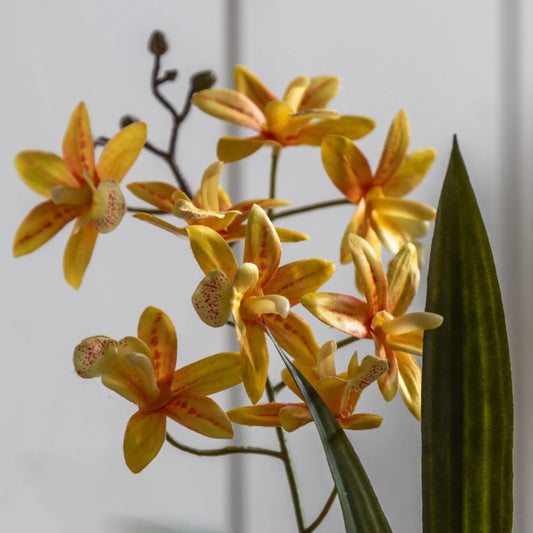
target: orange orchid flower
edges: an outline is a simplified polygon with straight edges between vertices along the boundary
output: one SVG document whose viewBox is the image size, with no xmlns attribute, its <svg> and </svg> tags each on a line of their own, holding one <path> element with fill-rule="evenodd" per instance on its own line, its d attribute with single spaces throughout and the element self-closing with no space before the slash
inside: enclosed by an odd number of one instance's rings
<svg viewBox="0 0 533 533">
<path fill-rule="evenodd" d="M 228 242 L 243 239 L 245 235 L 247 218 L 254 203 L 266 209 L 290 205 L 291 202 L 275 199 L 257 199 L 244 201 L 233 205 L 226 191 L 218 185 L 220 176 L 224 166 L 222 162 L 218 161 L 210 165 L 203 174 L 201 187 L 192 200 L 178 188 L 165 182 L 136 182 L 126 185 L 128 189 L 139 198 L 166 212 L 174 215 L 184 220 L 188 225 L 204 225 L 214 230 Z M 134 217 L 148 222 L 156 226 L 182 237 L 188 238 L 187 227 L 179 228 L 150 213 L 136 213 Z M 309 238 L 301 233 L 281 228 L 275 228 L 282 242 L 296 242 Z"/>
<path fill-rule="evenodd" d="M 312 331 L 305 321 L 290 310 L 308 292 L 314 291 L 329 279 L 335 268 L 331 262 L 318 258 L 296 261 L 280 267 L 281 249 L 279 237 L 266 213 L 257 205 L 253 205 L 249 216 L 244 244 L 243 264 L 239 267 L 230 247 L 218 233 L 206 226 L 190 226 L 188 230 L 192 249 L 198 263 L 206 275 L 193 294 L 192 300 L 197 313 L 204 322 L 213 327 L 221 327 L 233 316 L 242 358 L 243 380 L 249 399 L 255 403 L 262 397 L 267 377 L 269 360 L 263 320 L 280 346 L 297 360 L 314 361 L 318 347 Z"/>
<path fill-rule="evenodd" d="M 71 220 L 77 219 L 65 249 L 63 265 L 65 279 L 74 289 L 79 287 L 92 254 L 98 233 L 107 233 L 116 227 L 126 213 L 126 204 L 118 185 L 136 159 L 146 140 L 146 125 L 140 122 L 129 125 L 116 134 L 105 146 L 97 164 L 94 159 L 94 151 L 88 114 L 83 101 L 76 108 L 72 114 L 63 141 L 63 158 L 52 153 L 40 151 L 25 151 L 18 154 L 15 159 L 16 168 L 25 183 L 36 192 L 46 197 L 46 201 L 33 208 L 20 225 L 15 235 L 12 254 L 17 257 L 34 251 L 46 242 Z"/>
<path fill-rule="evenodd" d="M 129 420 L 124 439 L 124 455 L 126 463 L 132 472 L 137 473 L 146 467 L 157 455 L 165 439 L 167 417 L 192 430 L 213 438 L 231 438 L 233 434 L 231 423 L 222 409 L 208 396 L 242 382 L 239 353 L 220 353 L 175 370 L 177 354 L 177 339 L 174 327 L 168 316 L 156 307 L 148 307 L 141 315 L 138 328 L 138 337 L 126 337 L 119 341 L 103 336 L 96 336 L 85 339 L 74 350 L 74 365 L 77 372 L 83 378 L 101 377 L 103 384 L 138 406 L 138 410 Z"/>
<path fill-rule="evenodd" d="M 311 366 L 296 362 L 298 368 L 314 388 L 343 428 L 357 430 L 377 428 L 381 425 L 382 417 L 366 413 L 353 413 L 362 391 L 387 370 L 387 361 L 370 355 L 365 357 L 360 366 L 355 352 L 352 358 L 347 371 L 337 374 L 334 359 L 337 344 L 333 341 L 329 341 L 320 348 L 315 365 Z M 288 431 L 292 431 L 312 421 L 312 416 L 306 403 L 293 403 L 271 402 L 268 403 L 236 408 L 227 412 L 228 417 L 235 423 L 253 426 L 281 426 Z M 283 380 L 289 388 L 303 400 L 299 390 L 286 368 L 282 372 Z"/>
<path fill-rule="evenodd" d="M 336 112 L 324 108 L 339 90 L 339 79 L 332 76 L 318 76 L 310 79 L 304 76 L 297 77 L 288 86 L 281 100 L 255 75 L 244 67 L 237 64 L 234 70 L 234 81 L 236 90 L 224 89 L 209 89 L 201 91 L 193 96 L 192 103 L 208 114 L 237 125 L 247 127 L 257 132 L 255 136 L 246 138 L 230 137 L 222 137 L 218 142 L 217 157 L 224 162 L 233 162 L 252 154 L 265 144 L 278 148 L 293 145 L 306 145 L 319 146 L 323 137 L 328 134 L 343 135 L 351 139 L 358 139 L 370 132 L 375 126 L 374 121 L 365 117 L 346 115 L 341 116 Z"/>
<path fill-rule="evenodd" d="M 424 330 L 437 328 L 442 322 L 442 316 L 427 312 L 417 312 L 405 314 L 418 289 L 419 273 L 416 247 L 411 243 L 406 243 L 390 262 L 386 277 L 379 257 L 368 242 L 352 233 L 348 240 L 358 279 L 363 289 L 367 301 L 352 296 L 332 293 L 316 293 L 304 295 L 301 302 L 307 309 L 323 322 L 337 329 L 359 338 L 366 338 L 374 341 L 377 356 L 388 361 L 388 369 L 377 380 L 384 399 L 390 401 L 396 395 L 398 388 L 409 410 L 419 421 L 421 417 L 421 370 L 412 354 L 422 355 L 423 335 Z"/>
<path fill-rule="evenodd" d="M 377 170 L 373 173 L 367 160 L 357 146 L 346 137 L 333 135 L 324 137 L 321 150 L 324 168 L 335 185 L 357 208 L 344 234 L 341 245 L 341 262 L 345 264 L 350 262 L 349 235 L 355 233 L 371 243 L 376 252 L 380 254 L 381 242 L 390 252 L 397 253 L 405 242 L 414 242 L 426 234 L 429 228 L 429 221 L 435 219 L 436 211 L 433 207 L 420 202 L 401 198 L 415 188 L 423 179 L 430 167 L 436 155 L 435 150 L 429 148 L 419 150 L 407 155 L 410 133 L 408 121 L 405 111 L 401 110 L 392 122 Z M 420 260 L 424 256 L 420 250 Z"/>
</svg>

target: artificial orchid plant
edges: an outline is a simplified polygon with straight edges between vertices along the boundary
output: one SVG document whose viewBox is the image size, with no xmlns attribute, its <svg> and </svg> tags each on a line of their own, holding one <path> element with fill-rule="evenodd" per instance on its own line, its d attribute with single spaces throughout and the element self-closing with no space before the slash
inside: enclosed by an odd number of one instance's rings
<svg viewBox="0 0 533 533">
<path fill-rule="evenodd" d="M 16 231 L 12 253 L 18 257 L 38 249 L 70 222 L 75 221 L 63 255 L 64 280 L 79 289 L 90 261 L 98 234 L 111 232 L 130 210 L 135 218 L 177 235 L 190 250 L 204 277 L 187 298 L 206 327 L 234 329 L 239 351 L 219 351 L 177 369 L 177 333 L 168 313 L 148 306 L 140 317 L 136 334 L 119 340 L 99 335 L 84 338 L 74 350 L 74 368 L 81 378 L 100 377 L 103 384 L 137 406 L 126 427 L 123 448 L 126 465 L 135 474 L 150 466 L 164 443 L 195 454 L 255 453 L 275 457 L 284 462 L 291 493 L 297 531 L 308 533 L 318 528 L 338 496 L 347 532 L 392 531 L 345 430 L 370 430 L 384 423 L 380 414 L 359 412 L 358 400 L 368 387 L 378 387 L 385 401 L 390 401 L 399 393 L 411 415 L 422 423 L 423 531 L 510 531 L 512 526 L 512 445 L 513 415 L 510 367 L 503 311 L 488 238 L 455 140 L 438 208 L 406 198 L 426 176 L 437 153 L 430 147 L 409 152 L 410 128 L 403 109 L 392 120 L 376 170 L 355 142 L 376 128 L 373 120 L 364 116 L 341 114 L 326 107 L 340 88 L 336 76 L 295 77 L 280 98 L 249 69 L 239 65 L 234 70 L 234 89 L 214 88 L 215 74 L 206 70 L 193 75 L 181 112 L 163 93 L 161 87 L 175 80 L 175 71 L 161 72 L 161 60 L 168 47 L 163 33 L 153 32 L 148 46 L 155 60 L 150 89 L 173 119 L 168 149 L 160 149 L 147 140 L 147 124 L 125 116 L 114 138 L 93 137 L 86 107 L 81 102 L 72 113 L 63 140 L 61 156 L 43 151 L 23 151 L 15 157 L 15 166 L 25 184 L 47 199 L 29 212 Z M 286 433 L 315 422 L 333 477 L 333 491 L 313 522 L 306 522 L 289 453 Z M 193 107 L 217 118 L 254 131 L 251 137 L 222 137 L 217 144 L 218 161 L 209 163 L 195 194 L 176 162 L 177 131 Z M 277 161 L 283 151 L 299 144 L 320 148 L 323 166 L 315 179 L 330 179 L 344 197 L 296 207 L 276 196 Z M 352 203 L 356 209 L 339 240 L 338 258 L 305 258 L 283 264 L 282 246 L 296 246 L 308 236 L 276 224 L 277 219 Z M 266 148 L 271 150 L 270 197 L 233 202 L 218 181 L 225 166 Z M 280 449 L 232 446 L 206 450 L 191 449 L 167 433 L 167 418 L 212 439 L 232 439 L 234 424 L 275 427 Z M 144 149 L 165 160 L 176 183 L 148 181 L 129 183 L 126 187 L 149 207 L 128 207 L 119 185 Z M 421 241 L 435 219 L 425 310 L 409 310 L 418 288 L 425 254 Z M 353 270 L 355 283 L 342 294 L 320 291 L 335 272 L 335 260 Z M 209 396 L 235 386 L 243 386 L 250 403 L 225 411 Z M 361 358 L 356 351 L 340 370 L 335 352 L 348 349 L 357 339 L 369 339 L 373 352 Z M 319 320 L 346 335 L 342 341 L 316 341 L 313 320 Z M 287 366 L 277 378 L 269 371 L 269 358 L 281 357 Z M 94 146 L 104 146 L 96 164 Z M 301 316 L 302 307 L 310 312 L 312 321 Z M 233 244 L 242 241 L 242 259 Z"/>
</svg>

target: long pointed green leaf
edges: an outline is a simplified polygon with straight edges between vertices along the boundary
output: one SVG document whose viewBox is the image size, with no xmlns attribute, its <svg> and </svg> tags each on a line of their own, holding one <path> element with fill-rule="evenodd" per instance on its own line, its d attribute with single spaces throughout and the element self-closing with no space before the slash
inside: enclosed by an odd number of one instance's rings
<svg viewBox="0 0 533 533">
<path fill-rule="evenodd" d="M 454 532 L 510 532 L 512 527 L 512 474 L 513 406 L 510 361 L 503 306 L 491 251 L 481 215 L 455 138 L 452 152 L 439 203 L 430 259 L 426 309 L 444 316 L 444 324 L 436 330 L 425 333 L 422 388 L 422 458 L 423 524 L 425 533 Z"/>
<path fill-rule="evenodd" d="M 383 533 L 392 532 L 365 471 L 351 444 L 340 425 L 320 397 L 302 374 L 292 363 L 273 338 L 268 331 L 271 339 L 290 372 L 304 399 L 312 415 L 323 445 L 328 462 L 338 493 L 344 519 L 346 533 Z"/>
</svg>

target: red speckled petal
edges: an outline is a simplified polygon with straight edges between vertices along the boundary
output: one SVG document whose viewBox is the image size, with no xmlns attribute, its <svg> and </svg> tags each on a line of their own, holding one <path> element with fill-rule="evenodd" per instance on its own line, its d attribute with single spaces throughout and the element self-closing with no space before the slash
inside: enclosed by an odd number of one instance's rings
<svg viewBox="0 0 533 533">
<path fill-rule="evenodd" d="M 169 317 L 162 311 L 154 307 L 147 307 L 142 314 L 139 321 L 138 330 L 138 337 L 146 343 L 150 348 L 152 352 L 152 358 L 157 382 L 166 384 L 170 387 L 173 377 L 176 365 L 177 351 L 177 338 L 175 329 Z"/>
<path fill-rule="evenodd" d="M 192 300 L 193 306 L 202 321 L 212 327 L 222 327 L 228 320 L 232 310 L 232 300 L 233 288 L 225 273 L 220 270 L 213 270 L 207 274 L 197 287 L 192 296 Z"/>
</svg>

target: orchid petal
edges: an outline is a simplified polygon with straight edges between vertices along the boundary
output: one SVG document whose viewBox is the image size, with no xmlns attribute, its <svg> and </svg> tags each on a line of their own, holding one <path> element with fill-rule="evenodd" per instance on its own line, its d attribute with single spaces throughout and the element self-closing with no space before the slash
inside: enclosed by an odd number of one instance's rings
<svg viewBox="0 0 533 533">
<path fill-rule="evenodd" d="M 176 365 L 177 353 L 177 338 L 175 329 L 173 324 L 169 317 L 162 311 L 155 307 L 151 306 L 144 310 L 139 320 L 138 329 L 138 337 L 147 344 L 151 351 L 155 375 L 158 383 L 163 383 L 170 386 Z"/>
<path fill-rule="evenodd" d="M 385 215 L 375 211 L 371 213 L 370 223 L 372 228 L 379 237 L 380 240 L 387 249 L 393 253 L 398 253 L 402 246 L 407 242 L 412 242 L 416 239 L 425 235 L 429 229 L 429 223 L 424 220 L 407 219 Z M 420 262 L 420 253 L 419 255 L 419 264 Z"/>
<path fill-rule="evenodd" d="M 320 379 L 315 386 L 315 389 L 330 410 L 336 417 L 342 415 L 344 408 L 351 413 L 356 402 L 351 401 L 350 409 L 347 409 L 343 402 L 347 387 L 346 381 L 336 376 L 327 376 Z"/>
<path fill-rule="evenodd" d="M 232 285 L 223 271 L 219 270 L 213 270 L 207 274 L 197 287 L 192 296 L 192 303 L 198 315 L 203 322 L 213 327 L 222 327 L 228 320 L 232 310 Z"/>
<path fill-rule="evenodd" d="M 352 296 L 332 293 L 309 293 L 302 297 L 301 302 L 304 307 L 323 322 L 339 330 L 358 338 L 365 338 L 369 335 L 367 324 L 370 317 L 369 313 L 370 311 L 367 303 Z"/>
<path fill-rule="evenodd" d="M 218 161 L 211 164 L 205 171 L 203 175 L 200 189 L 201 205 L 203 208 L 209 211 L 219 211 L 219 186 L 218 188 L 219 178 L 224 166 L 222 162 Z"/>
<path fill-rule="evenodd" d="M 284 406 L 280 411 L 280 421 L 282 426 L 286 431 L 291 432 L 314 420 L 309 410 L 305 404 L 298 405 L 298 404 L 289 405 Z"/>
<path fill-rule="evenodd" d="M 164 182 L 135 182 L 127 185 L 127 188 L 136 196 L 141 199 L 162 210 L 171 213 L 175 203 L 172 199 L 173 193 L 177 190 L 175 186 Z"/>
<path fill-rule="evenodd" d="M 383 189 L 386 196 L 393 197 L 400 197 L 405 195 L 412 191 L 423 179 L 431 166 L 436 156 L 436 151 L 431 148 L 418 150 L 406 156 L 397 172 L 383 185 Z"/>
<path fill-rule="evenodd" d="M 240 304 L 241 300 L 245 293 L 256 285 L 259 277 L 258 267 L 252 263 L 245 263 L 240 267 L 238 268 L 235 274 L 233 282 L 233 290 L 236 301 Z"/>
<path fill-rule="evenodd" d="M 188 393 L 181 395 L 176 399 L 170 402 L 163 408 L 163 412 L 175 421 L 188 428 L 199 433 L 212 438 L 223 438 L 228 439 L 233 437 L 233 431 L 231 423 L 225 413 L 214 400 L 202 395 Z"/>
<path fill-rule="evenodd" d="M 407 219 L 420 220 L 434 220 L 436 215 L 436 211 L 433 207 L 421 202 L 414 200 L 395 198 L 384 198 L 374 198 L 368 201 L 368 206 L 369 210 L 378 212 L 382 215 L 393 217 L 399 217 Z"/>
<path fill-rule="evenodd" d="M 415 312 L 403 315 L 384 322 L 381 326 L 382 330 L 388 335 L 401 335 L 417 331 L 429 330 L 437 328 L 442 324 L 443 318 L 438 314 L 427 312 Z"/>
<path fill-rule="evenodd" d="M 316 359 L 319 348 L 311 328 L 304 319 L 290 311 L 286 318 L 276 315 L 269 315 L 262 317 L 274 338 L 281 348 L 297 361 L 311 365 L 316 365 Z"/>
<path fill-rule="evenodd" d="M 398 365 L 396 357 L 393 351 L 390 349 L 385 348 L 385 351 L 388 364 L 388 368 L 378 379 L 378 384 L 383 397 L 387 402 L 392 400 L 396 395 L 398 387 Z"/>
<path fill-rule="evenodd" d="M 335 265 L 329 261 L 319 258 L 314 259 L 306 259 L 293 262 L 282 266 L 277 270 L 276 275 L 269 280 L 263 287 L 264 294 L 279 294 L 285 296 L 289 301 L 291 306 L 298 304 L 303 295 L 315 291 L 325 283 L 332 275 L 335 269 Z"/>
<path fill-rule="evenodd" d="M 375 381 L 387 370 L 388 366 L 387 360 L 375 356 L 369 355 L 362 360 L 361 364 L 350 377 L 348 385 L 352 391 L 361 391 Z"/>
<path fill-rule="evenodd" d="M 278 99 L 274 93 L 253 73 L 241 65 L 236 65 L 234 69 L 234 84 L 237 91 L 245 95 L 264 111 L 266 105 L 269 101 Z"/>
<path fill-rule="evenodd" d="M 172 211 L 172 213 L 178 217 L 183 219 L 190 223 L 201 223 L 219 232 L 227 228 L 240 213 L 236 211 L 217 212 L 205 210 L 198 207 L 188 200 L 178 200 Z"/>
<path fill-rule="evenodd" d="M 64 204 L 56 205 L 53 201 L 49 200 L 35 206 L 27 215 L 19 226 L 14 237 L 13 246 L 13 255 L 17 257 L 34 251 L 50 239 L 65 225 L 74 218 L 80 215 L 79 208 Z"/>
<path fill-rule="evenodd" d="M 259 278 L 258 282 L 261 286 L 267 283 L 277 270 L 281 256 L 281 246 L 279 238 L 270 220 L 264 211 L 259 206 L 255 205 L 251 209 L 248 221 L 244 246 L 243 261 L 253 263 L 259 268 Z"/>
<path fill-rule="evenodd" d="M 126 212 L 127 206 L 119 186 L 118 182 L 112 179 L 106 179 L 98 184 L 96 192 L 93 196 L 93 206 L 91 212 L 92 219 L 95 229 L 100 233 L 107 233 L 115 229 L 122 219 Z"/>
<path fill-rule="evenodd" d="M 340 257 L 341 264 L 349 264 L 352 260 L 349 242 L 349 237 L 351 233 L 358 235 L 367 240 L 371 232 L 374 233 L 371 229 L 365 212 L 366 210 L 366 204 L 363 196 L 360 201 L 355 212 L 352 217 L 343 235 L 343 238 L 341 242 Z M 369 243 L 374 247 L 372 244 L 372 239 L 369 239 Z"/>
<path fill-rule="evenodd" d="M 288 315 L 290 307 L 290 303 L 284 296 L 276 295 L 266 295 L 264 296 L 249 296 L 244 300 L 243 305 L 246 311 L 250 312 L 259 316 L 265 314 L 277 314 L 284 318 Z"/>
<path fill-rule="evenodd" d="M 335 186 L 352 202 L 356 204 L 360 201 L 366 187 L 372 179 L 372 173 L 368 162 L 363 154 L 348 138 L 335 135 L 329 135 L 323 139 L 321 147 L 322 161 L 325 169 Z"/>
<path fill-rule="evenodd" d="M 130 418 L 127 426 L 123 445 L 125 461 L 127 465 L 133 473 L 138 473 L 144 469 L 156 456 L 161 448 L 165 440 L 166 424 L 165 416 L 159 413 L 151 413 L 139 411 Z"/>
<path fill-rule="evenodd" d="M 288 104 L 294 111 L 298 110 L 300 103 L 305 92 L 310 83 L 309 77 L 303 76 L 298 76 L 290 82 L 286 89 L 282 100 Z"/>
<path fill-rule="evenodd" d="M 237 263 L 230 247 L 224 239 L 217 232 L 210 228 L 198 225 L 194 225 L 187 228 L 191 247 L 194 255 L 202 271 L 206 274 L 213 270 L 221 270 L 227 275 L 228 279 L 232 279 L 237 269 Z"/>
<path fill-rule="evenodd" d="M 236 408 L 232 409 L 226 413 L 231 421 L 241 425 L 269 427 L 279 427 L 281 424 L 279 413 L 281 408 L 285 407 L 287 405 L 283 403 L 272 402 L 272 403 L 261 404 Z"/>
<path fill-rule="evenodd" d="M 375 185 L 383 185 L 392 178 L 404 160 L 408 147 L 410 136 L 410 132 L 409 125 L 406 113 L 402 110 L 400 110 L 391 124 L 382 154 L 374 179 Z"/>
<path fill-rule="evenodd" d="M 83 378 L 90 378 L 102 376 L 112 365 L 118 353 L 118 343 L 114 340 L 105 336 L 94 336 L 84 339 L 74 350 L 73 361 L 75 369 L 78 375 Z"/>
<path fill-rule="evenodd" d="M 366 135 L 375 128 L 375 122 L 371 119 L 365 117 L 345 115 L 336 118 L 328 119 L 308 124 L 299 131 L 299 144 L 319 146 L 326 135 L 337 135 L 345 137 L 352 140 L 358 139 Z"/>
<path fill-rule="evenodd" d="M 40 151 L 22 151 L 15 158 L 15 167 L 24 182 L 34 191 L 44 196 L 50 197 L 50 192 L 53 187 L 59 185 L 74 187 L 78 187 L 81 183 L 71 175 L 63 159 L 52 153 Z"/>
<path fill-rule="evenodd" d="M 227 137 L 221 137 L 217 144 L 217 155 L 218 159 L 226 163 L 238 161 L 254 153 L 266 144 L 271 143 L 269 140 L 261 138 L 249 138 Z"/>
<path fill-rule="evenodd" d="M 76 178 L 81 182 L 84 170 L 88 173 L 89 177 L 94 184 L 97 184 L 95 171 L 93 142 L 88 114 L 84 103 L 80 102 L 72 114 L 64 137 L 62 146 L 64 159 L 67 167 Z"/>
<path fill-rule="evenodd" d="M 174 395 L 184 392 L 205 395 L 213 394 L 232 387 L 242 382 L 241 357 L 239 352 L 224 352 L 207 357 L 181 368 L 174 373 L 171 390 Z"/>
<path fill-rule="evenodd" d="M 266 129 L 274 134 L 279 142 L 283 142 L 285 134 L 285 131 L 289 122 L 289 116 L 295 112 L 295 109 L 293 108 L 287 103 L 283 101 L 270 101 L 265 108 L 266 122 Z"/>
<path fill-rule="evenodd" d="M 320 347 L 317 356 L 317 369 L 319 378 L 330 377 L 336 377 L 337 375 L 334 358 L 337 347 L 336 343 L 333 341 L 328 341 Z"/>
<path fill-rule="evenodd" d="M 194 95 L 191 102 L 203 111 L 215 117 L 232 123 L 241 126 L 248 127 L 260 133 L 265 123 L 265 116 L 255 103 L 246 96 L 236 91 L 227 89 L 209 89 L 198 92 Z"/>
<path fill-rule="evenodd" d="M 86 269 L 91 258 L 98 233 L 91 220 L 89 221 L 82 225 L 76 225 L 73 229 L 66 246 L 63 258 L 63 268 L 65 280 L 76 290 L 80 286 Z"/>
<path fill-rule="evenodd" d="M 396 351 L 395 354 L 398 361 L 399 375 L 398 383 L 400 393 L 404 401 L 410 412 L 414 415 L 417 420 L 421 421 L 421 385 L 422 379 L 421 370 L 414 357 L 407 353 Z"/>
<path fill-rule="evenodd" d="M 188 238 L 188 233 L 186 228 L 179 228 L 169 223 L 164 220 L 153 215 L 149 213 L 134 213 L 133 217 L 151 224 L 183 238 Z"/>
<path fill-rule="evenodd" d="M 340 424 L 344 429 L 357 430 L 361 430 L 372 429 L 380 427 L 383 420 L 381 416 L 372 414 L 362 413 L 357 413 L 339 420 Z"/>
<path fill-rule="evenodd" d="M 325 108 L 328 103 L 332 100 L 339 90 L 340 82 L 339 78 L 332 76 L 318 76 L 310 79 L 308 84 L 298 106 L 298 111 L 303 111 L 311 109 L 316 109 Z"/>
<path fill-rule="evenodd" d="M 382 265 L 374 250 L 367 241 L 352 233 L 348 238 L 353 261 L 355 266 L 358 277 L 362 285 L 365 295 L 367 301 L 374 313 L 380 310 L 386 305 L 387 299 L 387 282 Z"/>
<path fill-rule="evenodd" d="M 387 272 L 388 296 L 388 310 L 394 316 L 402 316 L 407 310 L 418 290 L 420 275 L 417 258 L 418 256 L 416 247 L 411 243 L 406 243 L 394 257 L 389 264 Z"/>
<path fill-rule="evenodd" d="M 266 382 L 268 371 L 269 356 L 264 333 L 262 327 L 251 321 L 245 321 L 245 335 L 243 336 L 240 328 L 236 328 L 239 338 L 241 349 L 242 361 L 243 383 L 250 400 L 253 404 L 257 403 L 263 394 Z"/>
<path fill-rule="evenodd" d="M 146 124 L 141 122 L 135 122 L 121 129 L 105 146 L 99 159 L 96 170 L 99 180 L 111 179 L 120 183 L 137 158 L 145 143 L 147 130 Z"/>
<path fill-rule="evenodd" d="M 275 227 L 275 230 L 281 242 L 299 242 L 309 240 L 308 236 L 302 233 L 296 231 L 278 227 Z"/>
</svg>

